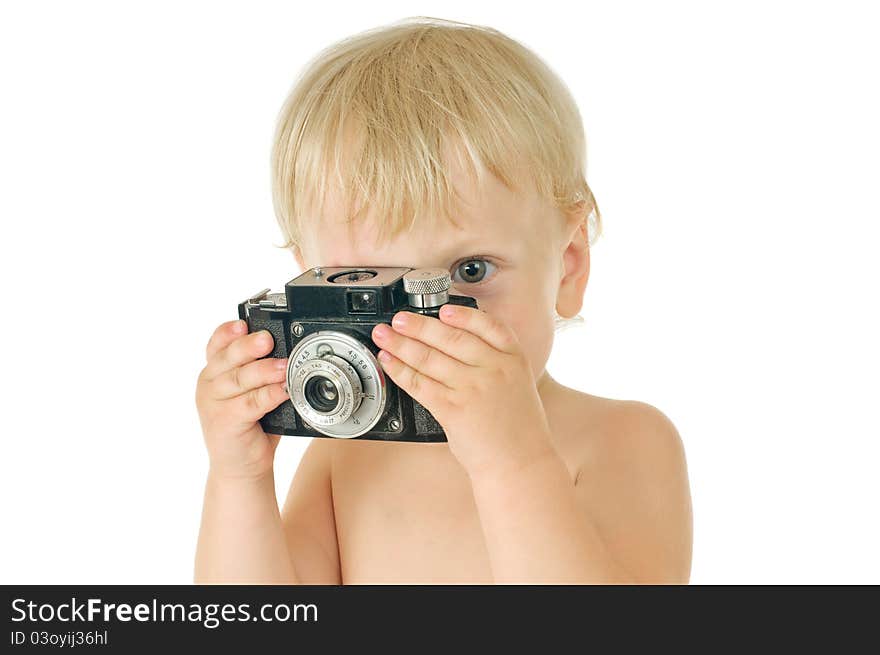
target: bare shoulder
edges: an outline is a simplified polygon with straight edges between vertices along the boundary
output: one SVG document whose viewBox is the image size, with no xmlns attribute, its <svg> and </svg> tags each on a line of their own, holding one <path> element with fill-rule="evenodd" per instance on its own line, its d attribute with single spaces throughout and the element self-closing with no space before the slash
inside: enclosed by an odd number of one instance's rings
<svg viewBox="0 0 880 655">
<path fill-rule="evenodd" d="M 620 562 L 637 581 L 649 583 L 685 583 L 689 581 L 692 555 L 692 508 L 684 443 L 676 427 L 667 415 L 655 406 L 639 401 L 604 398 L 574 391 L 577 411 L 582 417 L 580 424 L 588 429 L 573 431 L 571 448 L 577 453 L 578 466 L 575 483 L 579 499 L 590 515 L 611 551 L 618 554 Z"/>
<path fill-rule="evenodd" d="M 668 416 L 655 406 L 637 400 L 622 400 L 592 395 L 561 386 L 555 406 L 565 435 L 563 447 L 570 451 L 582 470 L 600 461 L 604 467 L 613 461 L 622 464 L 636 465 L 640 462 L 657 462 L 658 458 L 662 458 L 669 464 L 676 463 L 686 467 L 683 441 L 676 427 Z"/>
<path fill-rule="evenodd" d="M 649 464 L 652 471 L 661 460 L 668 465 L 685 465 L 685 457 L 683 441 L 676 427 L 667 415 L 655 406 L 641 401 L 609 399 L 592 396 L 586 401 L 583 410 L 595 415 L 597 405 L 602 407 L 599 413 L 602 428 L 600 432 L 605 438 L 593 443 L 593 449 L 600 448 L 604 457 L 611 457 L 620 462 L 641 466 Z"/>
</svg>

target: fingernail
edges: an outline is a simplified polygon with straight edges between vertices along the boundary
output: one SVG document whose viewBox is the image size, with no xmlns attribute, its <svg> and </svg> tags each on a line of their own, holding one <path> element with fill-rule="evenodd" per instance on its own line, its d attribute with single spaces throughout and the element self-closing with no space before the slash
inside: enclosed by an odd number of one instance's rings
<svg viewBox="0 0 880 655">
<path fill-rule="evenodd" d="M 232 328 L 233 332 L 238 333 L 244 332 L 246 328 L 245 321 L 239 320 L 233 324 Z"/>
<path fill-rule="evenodd" d="M 280 358 L 276 358 L 275 360 L 275 364 L 276 368 L 281 369 L 283 369 L 287 367 L 288 363 L 287 359 Z"/>
</svg>

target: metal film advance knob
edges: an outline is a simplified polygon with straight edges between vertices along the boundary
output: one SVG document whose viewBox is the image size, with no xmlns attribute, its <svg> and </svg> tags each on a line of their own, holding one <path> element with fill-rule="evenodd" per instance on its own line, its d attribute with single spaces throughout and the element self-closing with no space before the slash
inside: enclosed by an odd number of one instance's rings
<svg viewBox="0 0 880 655">
<path fill-rule="evenodd" d="M 449 293 L 452 283 L 448 270 L 441 268 L 421 268 L 411 270 L 403 275 L 403 286 L 409 298 L 409 304 L 414 307 L 425 308 L 436 307 L 449 302 Z"/>
</svg>

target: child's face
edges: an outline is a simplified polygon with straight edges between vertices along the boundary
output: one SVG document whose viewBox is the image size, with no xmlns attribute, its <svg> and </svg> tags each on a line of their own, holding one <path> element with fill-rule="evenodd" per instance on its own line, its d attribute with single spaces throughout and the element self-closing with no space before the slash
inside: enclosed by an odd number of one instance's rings
<svg viewBox="0 0 880 655">
<path fill-rule="evenodd" d="M 450 292 L 475 298 L 478 307 L 504 322 L 514 330 L 529 360 L 535 381 L 539 382 L 552 346 L 554 331 L 554 308 L 559 298 L 561 313 L 571 315 L 579 311 L 589 269 L 589 256 L 585 241 L 578 236 L 582 231 L 534 194 L 524 197 L 513 194 L 498 179 L 486 172 L 486 186 L 479 192 L 460 171 L 453 169 L 451 179 L 466 202 L 454 217 L 461 229 L 441 219 L 434 225 L 416 226 L 408 233 L 404 231 L 385 244 L 376 244 L 375 216 L 368 211 L 351 226 L 353 238 L 349 235 L 337 197 L 328 196 L 321 225 L 314 227 L 297 258 L 300 268 L 350 266 L 441 267 L 450 271 L 453 286 Z"/>
</svg>

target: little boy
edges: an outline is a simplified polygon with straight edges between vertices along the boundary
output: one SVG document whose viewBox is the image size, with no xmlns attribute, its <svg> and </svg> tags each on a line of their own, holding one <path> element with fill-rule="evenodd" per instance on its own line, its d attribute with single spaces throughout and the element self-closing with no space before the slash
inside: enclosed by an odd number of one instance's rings
<svg viewBox="0 0 880 655">
<path fill-rule="evenodd" d="M 282 511 L 275 496 L 273 457 L 280 436 L 263 433 L 258 419 L 288 399 L 285 382 L 286 360 L 264 357 L 274 349 L 270 333 L 248 333 L 242 320 L 220 324 L 207 345 L 207 364 L 198 377 L 196 400 L 210 461 L 195 566 L 196 583 L 340 584 L 365 583 L 685 583 L 689 581 L 692 543 L 692 511 L 684 450 L 676 428 L 662 412 L 645 403 L 594 396 L 565 387 L 545 372 L 557 317 L 574 317 L 581 308 L 590 266 L 588 226 L 601 230 L 598 208 L 585 178 L 585 143 L 579 111 L 565 86 L 534 53 L 493 29 L 435 19 L 415 19 L 358 34 L 322 52 L 298 80 L 280 114 L 273 152 L 273 192 L 278 219 L 300 269 L 342 266 L 446 267 L 451 273 L 454 293 L 475 298 L 479 309 L 447 306 L 437 318 L 401 311 L 371 333 L 388 377 L 432 413 L 445 431 L 448 443 L 416 443 L 313 438 L 294 476 Z"/>
</svg>

